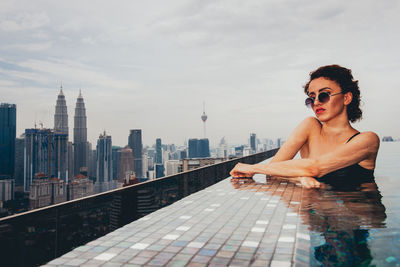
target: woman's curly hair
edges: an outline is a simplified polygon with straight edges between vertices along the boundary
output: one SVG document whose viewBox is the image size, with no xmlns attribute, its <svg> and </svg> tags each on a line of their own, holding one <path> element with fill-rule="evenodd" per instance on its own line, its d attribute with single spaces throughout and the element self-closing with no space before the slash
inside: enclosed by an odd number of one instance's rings
<svg viewBox="0 0 400 267">
<path fill-rule="evenodd" d="M 360 90 L 358 86 L 358 81 L 353 79 L 352 71 L 339 65 L 328 65 L 320 67 L 316 70 L 310 73 L 310 79 L 304 87 L 304 93 L 308 94 L 309 85 L 312 80 L 322 77 L 328 79 L 337 83 L 341 88 L 343 93 L 352 92 L 352 99 L 351 103 L 347 107 L 347 113 L 349 121 L 354 122 L 362 119 L 362 111 L 360 108 Z"/>
</svg>

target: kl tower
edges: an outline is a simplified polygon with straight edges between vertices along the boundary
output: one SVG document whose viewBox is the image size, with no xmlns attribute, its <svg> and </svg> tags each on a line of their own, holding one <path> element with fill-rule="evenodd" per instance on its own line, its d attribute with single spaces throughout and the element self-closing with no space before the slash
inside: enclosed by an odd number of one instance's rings
<svg viewBox="0 0 400 267">
<path fill-rule="evenodd" d="M 204 138 L 206 138 L 206 121 L 208 117 L 207 116 L 205 112 L 205 102 L 203 102 L 203 113 L 201 117 L 201 118 L 203 122 Z"/>
</svg>

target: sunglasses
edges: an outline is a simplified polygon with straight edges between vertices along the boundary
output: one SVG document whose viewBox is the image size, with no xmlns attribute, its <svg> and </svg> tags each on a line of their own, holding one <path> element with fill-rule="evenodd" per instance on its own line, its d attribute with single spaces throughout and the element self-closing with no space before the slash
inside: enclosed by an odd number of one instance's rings
<svg viewBox="0 0 400 267">
<path fill-rule="evenodd" d="M 343 94 L 343 92 L 338 93 L 334 94 L 332 94 L 329 92 L 322 92 L 318 94 L 318 101 L 321 103 L 327 103 L 330 99 L 331 96 L 340 95 L 338 94 Z M 313 97 L 308 97 L 305 101 L 305 105 L 309 108 L 313 108 L 315 99 L 317 98 Z"/>
</svg>

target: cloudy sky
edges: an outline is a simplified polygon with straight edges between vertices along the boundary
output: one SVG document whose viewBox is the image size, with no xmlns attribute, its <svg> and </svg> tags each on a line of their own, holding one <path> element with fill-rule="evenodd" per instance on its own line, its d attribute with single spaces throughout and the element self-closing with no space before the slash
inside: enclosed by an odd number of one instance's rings
<svg viewBox="0 0 400 267">
<path fill-rule="evenodd" d="M 214 146 L 224 135 L 228 143 L 246 143 L 251 131 L 261 138 L 286 138 L 294 127 L 305 117 L 313 114 L 304 105 L 302 85 L 306 82 L 309 72 L 322 65 L 337 63 L 350 68 L 361 86 L 364 115 L 363 121 L 354 125 L 360 130 L 372 130 L 381 135 L 400 136 L 399 106 L 400 44 L 400 4 L 397 0 L 321 1 L 268 0 L 262 1 L 175 0 L 143 1 L 15 1 L 1 0 L 0 5 L 0 102 L 17 103 L 17 136 L 40 121 L 48 128 L 53 128 L 54 108 L 61 82 L 68 104 L 70 134 L 72 134 L 75 103 L 81 87 L 87 108 L 89 141 L 95 143 L 99 133 L 105 130 L 112 136 L 114 145 L 126 145 L 130 129 L 139 128 L 143 130 L 143 144 L 152 145 L 158 136 L 166 143 L 183 144 L 184 140 L 193 137 L 202 137 L 202 122 L 200 118 L 205 100 L 207 117 L 207 135 Z"/>
</svg>

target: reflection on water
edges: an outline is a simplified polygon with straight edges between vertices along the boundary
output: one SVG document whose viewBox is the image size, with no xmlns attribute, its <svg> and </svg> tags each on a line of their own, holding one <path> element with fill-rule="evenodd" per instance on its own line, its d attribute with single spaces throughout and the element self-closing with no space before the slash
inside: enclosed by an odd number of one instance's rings
<svg viewBox="0 0 400 267">
<path fill-rule="evenodd" d="M 375 182 L 367 184 L 361 184 L 353 191 L 340 191 L 340 188 L 331 188 L 327 190 L 303 190 L 302 204 L 300 212 L 304 223 L 309 225 L 315 236 L 314 257 L 318 264 L 329 266 L 369 266 L 374 258 L 368 244 L 368 240 L 370 236 L 369 229 L 385 228 L 385 221 L 386 217 L 385 208 L 381 201 L 382 197 Z"/>
<path fill-rule="evenodd" d="M 303 224 L 307 225 L 311 232 L 311 241 L 310 262 L 312 266 L 369 266 L 373 265 L 382 266 L 400 266 L 400 236 L 399 227 L 388 229 L 386 223 L 387 216 L 385 207 L 382 202 L 382 196 L 376 183 L 373 181 L 368 183 L 353 183 L 353 188 L 344 188 L 328 186 L 324 189 L 302 189 L 300 209 L 295 210 L 300 214 Z M 275 190 L 278 185 L 282 186 L 287 180 L 283 184 L 281 179 L 269 179 L 265 187 L 265 182 L 258 183 L 250 179 L 242 180 L 232 179 L 231 182 L 234 187 L 240 190 L 253 190 L 257 185 L 264 190 L 257 189 L 258 192 L 263 191 L 267 194 L 277 195 Z M 291 198 L 281 196 L 281 200 L 290 207 Z"/>
</svg>

